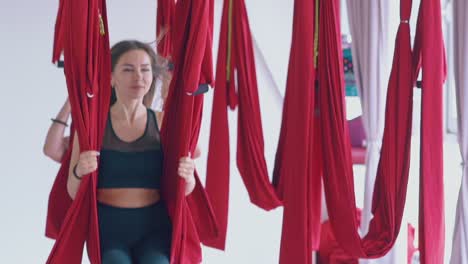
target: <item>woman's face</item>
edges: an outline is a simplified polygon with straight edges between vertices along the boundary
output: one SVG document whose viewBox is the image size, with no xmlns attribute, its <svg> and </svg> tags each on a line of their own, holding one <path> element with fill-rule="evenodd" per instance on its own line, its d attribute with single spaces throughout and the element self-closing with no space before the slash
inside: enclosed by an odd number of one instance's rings
<svg viewBox="0 0 468 264">
<path fill-rule="evenodd" d="M 143 50 L 132 50 L 123 54 L 119 59 L 112 74 L 112 84 L 116 90 L 117 100 L 143 100 L 144 95 L 149 91 L 153 78 L 150 56 Z"/>
</svg>

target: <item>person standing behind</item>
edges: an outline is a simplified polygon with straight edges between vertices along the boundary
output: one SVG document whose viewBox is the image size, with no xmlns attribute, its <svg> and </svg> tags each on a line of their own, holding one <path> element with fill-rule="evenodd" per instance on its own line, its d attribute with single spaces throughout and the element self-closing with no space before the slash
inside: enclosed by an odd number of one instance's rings
<svg viewBox="0 0 468 264">
<path fill-rule="evenodd" d="M 69 146 L 69 136 L 65 136 L 65 131 L 68 126 L 68 120 L 70 116 L 71 107 L 68 98 L 67 98 L 61 109 L 55 118 L 51 118 L 52 122 L 48 130 L 46 138 L 44 144 L 43 149 L 43 153 L 48 157 L 55 161 L 60 163 Z"/>
</svg>

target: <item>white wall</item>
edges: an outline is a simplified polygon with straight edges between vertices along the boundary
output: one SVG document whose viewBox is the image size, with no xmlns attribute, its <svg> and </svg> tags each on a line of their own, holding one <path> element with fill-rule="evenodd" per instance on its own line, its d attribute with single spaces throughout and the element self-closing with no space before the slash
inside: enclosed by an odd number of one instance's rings
<svg viewBox="0 0 468 264">
<path fill-rule="evenodd" d="M 2 263 L 42 263 L 50 248 L 50 242 L 43 237 L 47 198 L 47 193 L 50 188 L 57 166 L 43 156 L 41 150 L 49 119 L 55 112 L 65 97 L 63 73 L 51 66 L 51 42 L 53 34 L 53 18 L 56 12 L 54 5 L 43 6 L 40 1 L 29 1 L 22 0 L 13 2 L 2 1 L 0 11 L 0 27 L 1 37 L 0 56 L 2 60 L 0 67 L 0 118 L 2 125 L 0 132 L 0 163 L 2 170 L 2 190 L 0 194 L 1 204 L 0 233 L 2 237 L 0 243 Z"/>
</svg>

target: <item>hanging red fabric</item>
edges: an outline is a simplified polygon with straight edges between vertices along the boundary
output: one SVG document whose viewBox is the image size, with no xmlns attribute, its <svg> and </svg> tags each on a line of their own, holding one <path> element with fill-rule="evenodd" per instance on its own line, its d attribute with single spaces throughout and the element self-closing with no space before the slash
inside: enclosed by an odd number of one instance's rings
<svg viewBox="0 0 468 264">
<path fill-rule="evenodd" d="M 53 48 L 52 61 L 53 63 L 58 62 L 63 51 L 64 40 L 64 36 L 65 32 L 64 31 L 66 26 L 65 25 L 63 13 L 65 13 L 64 9 L 63 11 L 65 1 L 64 0 L 60 0 L 59 3 L 58 11 L 55 25 L 54 36 Z"/>
<path fill-rule="evenodd" d="M 57 61 L 63 48 L 67 86 L 72 110 L 71 113 L 82 151 L 99 149 L 105 126 L 110 98 L 110 53 L 107 29 L 107 19 L 105 1 L 90 0 L 86 1 L 69 1 L 61 0 L 57 20 L 54 44 L 53 61 Z M 96 199 L 96 191 L 97 176 L 95 172 L 83 178 L 75 199 L 72 202 L 66 190 L 70 151 L 69 151 L 58 174 L 49 198 L 49 207 L 46 231 L 47 235 L 57 239 L 46 263 L 81 263 L 84 243 L 87 240 L 88 255 L 92 264 L 100 263 L 100 259 Z"/>
<path fill-rule="evenodd" d="M 175 11 L 175 0 L 157 0 L 157 16 L 156 27 L 157 31 L 156 36 L 160 36 L 161 33 L 165 32 L 163 37 L 157 45 L 158 54 L 162 56 L 167 58 L 172 55 L 172 38 L 171 33 L 174 19 Z"/>
<path fill-rule="evenodd" d="M 446 67 L 445 52 L 442 29 L 442 14 L 440 2 L 423 0 L 420 4 L 415 43 L 415 59 L 413 65 L 414 79 L 418 76 L 419 71 L 422 67 L 422 79 L 421 136 L 420 180 L 419 221 L 419 239 L 420 261 L 424 264 L 444 263 L 444 252 L 445 230 L 444 207 L 443 160 L 443 86 L 446 75 Z"/>
<path fill-rule="evenodd" d="M 68 194 L 66 186 L 67 186 L 68 177 L 71 154 L 72 148 L 73 147 L 69 147 L 63 156 L 58 173 L 57 174 L 49 196 L 45 235 L 50 238 L 55 239 L 57 238 L 69 207 L 73 201 Z M 73 142 L 73 138 L 75 134 L 75 130 L 73 122 L 70 127 L 70 140 L 69 144 L 72 146 Z"/>
<path fill-rule="evenodd" d="M 321 157 L 320 153 L 321 149 L 319 124 L 315 104 L 315 78 L 316 80 L 314 61 L 315 1 L 296 0 L 294 4 L 293 30 L 286 91 L 283 108 L 283 116 L 273 176 L 275 185 L 284 205 L 282 234 L 279 263 L 312 263 L 312 250 L 317 249 L 320 237 L 321 187 Z"/>
<path fill-rule="evenodd" d="M 220 229 L 220 234 L 215 241 L 210 241 L 207 245 L 224 250 L 225 246 L 227 229 L 229 200 L 229 134 L 227 116 L 227 108 L 229 104 L 233 110 L 238 105 L 237 165 L 252 202 L 256 205 L 266 210 L 270 210 L 277 207 L 281 204 L 269 179 L 264 154 L 264 143 L 261 122 L 255 64 L 251 34 L 244 0 L 234 1 L 228 1 L 224 3 L 219 46 L 215 88 L 214 93 L 207 171 L 206 188 L 217 218 Z"/>
<path fill-rule="evenodd" d="M 342 248 L 336 241 L 335 236 L 328 220 L 327 220 L 322 223 L 320 246 L 317 252 L 317 264 L 359 264 L 359 259 L 355 257 L 350 257 Z M 356 213 L 356 221 L 359 225 L 361 221 L 362 210 L 358 209 Z M 359 226 L 355 227 L 359 229 Z M 408 264 L 412 264 L 409 261 Z"/>
<path fill-rule="evenodd" d="M 364 258 L 374 258 L 382 256 L 391 249 L 399 232 L 405 203 L 409 170 L 409 162 L 411 141 L 412 105 L 413 86 L 411 66 L 412 62 L 409 22 L 411 10 L 411 0 L 402 0 L 400 7 L 401 22 L 398 30 L 393 63 L 389 84 L 386 108 L 385 128 L 373 199 L 373 205 L 372 212 L 374 216 L 370 223 L 369 233 L 361 240 L 356 228 L 357 224 L 354 216 L 356 211 L 350 147 L 345 117 L 344 101 L 344 91 L 340 27 L 339 22 L 339 1 L 321 1 L 321 9 L 319 47 L 319 81 L 320 111 L 322 119 L 324 174 L 324 185 L 331 226 L 338 242 L 350 256 Z"/>
<path fill-rule="evenodd" d="M 171 257 L 171 263 L 180 264 L 200 263 L 202 259 L 200 243 L 213 238 L 217 235 L 217 227 L 212 210 L 205 192 L 196 174 L 197 185 L 192 194 L 185 199 L 183 181 L 177 174 L 177 169 L 179 158 L 194 152 L 200 131 L 203 102 L 203 95 L 191 96 L 198 88 L 201 80 L 206 80 L 210 83 L 212 79 L 211 61 L 206 59 L 206 54 L 211 53 L 211 45 L 212 7 L 211 1 L 199 0 L 178 0 L 175 13 L 178 18 L 173 25 L 173 40 L 174 72 L 167 99 L 165 103 L 165 113 L 161 135 L 165 157 L 164 162 L 164 176 L 162 180 L 162 195 L 167 204 L 173 227 Z"/>
<path fill-rule="evenodd" d="M 206 41 L 206 45 L 204 50 L 205 52 L 203 58 L 200 78 L 199 80 L 199 84 L 206 85 L 213 87 L 215 82 L 213 74 L 213 59 L 212 52 L 213 40 L 214 6 L 214 0 L 208 0 L 208 14 L 206 14 L 208 17 L 208 32 Z"/>
</svg>

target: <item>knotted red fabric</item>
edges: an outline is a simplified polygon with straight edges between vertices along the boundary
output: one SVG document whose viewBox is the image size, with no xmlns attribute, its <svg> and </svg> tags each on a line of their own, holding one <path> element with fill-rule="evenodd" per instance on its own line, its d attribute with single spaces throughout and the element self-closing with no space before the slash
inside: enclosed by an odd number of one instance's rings
<svg viewBox="0 0 468 264">
<path fill-rule="evenodd" d="M 317 264 L 355 264 L 359 263 L 359 259 L 354 257 L 350 257 L 340 246 L 337 242 L 334 234 L 331 228 L 328 220 L 322 223 L 320 247 L 317 253 Z M 407 244 L 407 264 L 411 264 L 414 253 L 419 250 L 414 246 L 414 239 L 415 231 L 414 227 L 410 224 L 408 224 Z M 361 218 L 361 210 L 357 210 L 356 215 L 357 223 L 360 224 Z"/>
<path fill-rule="evenodd" d="M 108 111 L 110 98 L 110 54 L 107 25 L 105 0 L 71 1 L 61 0 L 60 4 L 56 27 L 53 56 L 53 62 L 57 61 L 62 51 L 64 55 L 65 72 L 74 127 L 79 139 L 81 151 L 94 150 L 100 149 Z M 84 242 L 87 242 L 88 253 L 91 263 L 100 263 L 100 259 L 96 199 L 97 172 L 84 176 L 74 201 L 71 201 L 66 188 L 70 158 L 70 149 L 63 162 L 50 195 L 46 231 L 46 235 L 57 239 L 46 263 L 63 263 L 80 264 L 82 259 Z"/>
<path fill-rule="evenodd" d="M 273 179 L 276 189 L 284 204 L 282 236 L 279 263 L 312 263 L 312 250 L 317 249 L 320 239 L 321 187 L 321 144 L 318 112 L 315 108 L 315 81 L 316 77 L 314 63 L 315 1 L 296 0 L 294 5 L 293 30 L 285 97 L 283 108 L 283 115 L 280 135 L 276 157 Z"/>
<path fill-rule="evenodd" d="M 415 72 L 414 79 L 418 76 L 419 71 L 422 67 L 422 75 L 421 142 L 420 172 L 419 229 L 419 246 L 421 263 L 444 263 L 445 224 L 444 213 L 443 157 L 443 86 L 446 75 L 446 65 L 445 52 L 442 29 L 442 15 L 440 2 L 423 0 L 420 4 L 415 42 L 413 72 Z"/>
<path fill-rule="evenodd" d="M 320 238 L 320 246 L 317 252 L 317 264 L 359 264 L 359 259 L 354 257 L 350 257 L 340 246 L 336 241 L 335 236 L 328 220 L 327 220 L 322 223 Z M 356 221 L 359 225 L 361 221 L 362 210 L 358 209 L 356 213 Z M 407 264 L 411 264 L 410 262 Z M 358 228 L 359 226 L 355 227 Z"/>
<path fill-rule="evenodd" d="M 227 115 L 227 107 L 238 108 L 237 165 L 241 176 L 249 194 L 250 200 L 256 205 L 265 210 L 270 210 L 277 207 L 281 204 L 269 179 L 264 154 L 264 143 L 260 112 L 255 63 L 250 29 L 245 4 L 243 0 L 237 1 L 225 1 L 224 3 L 217 62 L 216 81 L 214 93 L 207 171 L 206 188 L 217 218 L 220 229 L 220 234 L 215 241 L 211 241 L 206 245 L 225 250 L 229 202 L 229 133 Z"/>
<path fill-rule="evenodd" d="M 200 243 L 217 236 L 217 228 L 213 213 L 207 197 L 197 175 L 196 176 L 197 185 L 193 193 L 185 199 L 183 181 L 177 174 L 178 163 L 180 158 L 194 152 L 197 142 L 201 125 L 201 118 L 203 103 L 203 95 L 191 96 L 198 88 L 202 80 L 207 80 L 210 84 L 213 78 L 211 61 L 205 58 L 211 54 L 211 47 L 212 5 L 211 1 L 199 0 L 178 0 L 175 13 L 178 19 L 174 22 L 172 34 L 173 40 L 174 72 L 167 99 L 165 103 L 165 112 L 161 136 L 165 158 L 164 159 L 164 176 L 162 180 L 162 195 L 167 204 L 173 227 L 171 257 L 171 263 L 178 264 L 185 264 L 200 263 L 202 259 Z"/>
</svg>

